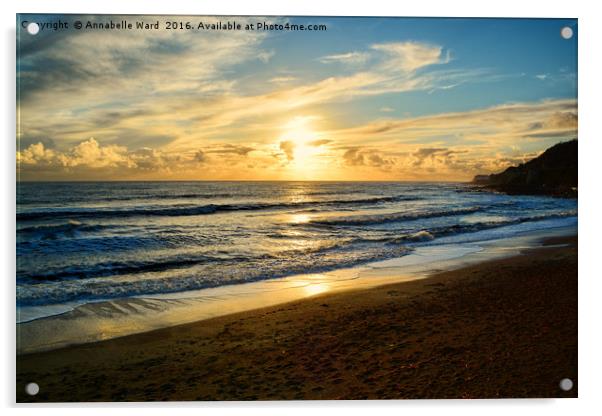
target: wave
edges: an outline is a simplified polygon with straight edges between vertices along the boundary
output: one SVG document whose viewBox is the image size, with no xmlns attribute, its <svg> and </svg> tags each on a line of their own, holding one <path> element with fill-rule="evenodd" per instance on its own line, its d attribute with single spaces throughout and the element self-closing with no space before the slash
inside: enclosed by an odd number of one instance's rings
<svg viewBox="0 0 602 416">
<path fill-rule="evenodd" d="M 569 212 L 550 214 L 544 214 L 527 217 L 522 217 L 500 221 L 486 221 L 467 224 L 456 224 L 437 228 L 431 231 L 431 234 L 436 238 L 458 234 L 463 234 L 481 231 L 496 228 L 525 223 L 564 218 L 576 216 L 576 212 L 570 211 Z"/>
<path fill-rule="evenodd" d="M 53 240 L 63 236 L 74 236 L 80 232 L 90 232 L 99 231 L 107 226 L 84 224 L 78 221 L 70 220 L 68 222 L 59 224 L 33 226 L 16 229 L 18 237 L 25 238 L 29 240 Z"/>
<path fill-rule="evenodd" d="M 187 258 L 176 258 L 157 260 L 121 262 L 108 262 L 82 266 L 76 266 L 55 270 L 49 270 L 44 272 L 22 273 L 17 272 L 17 277 L 19 281 L 28 281 L 32 282 L 41 281 L 51 281 L 80 280 L 100 277 L 161 271 L 178 269 L 217 260 L 208 256 L 196 256 Z"/>
<path fill-rule="evenodd" d="M 388 244 L 401 244 L 429 242 L 438 238 L 445 237 L 452 235 L 465 234 L 519 224 L 572 217 L 576 216 L 576 212 L 561 213 L 545 215 L 546 214 L 530 217 L 523 217 L 501 221 L 485 221 L 466 224 L 457 224 L 433 228 L 403 235 L 371 239 L 361 238 L 356 241 L 363 242 L 380 242 Z"/>
<path fill-rule="evenodd" d="M 423 230 L 409 235 L 403 240 L 406 241 L 419 242 L 426 241 L 430 241 L 436 238 L 435 237 L 432 233 L 431 233 L 427 231 Z"/>
<path fill-rule="evenodd" d="M 58 303 L 76 300 L 85 300 L 170 293 L 260 280 L 264 280 L 306 273 L 319 273 L 402 256 L 411 252 L 415 245 L 436 244 L 438 238 L 453 235 L 470 235 L 474 232 L 495 228 L 503 229 L 509 225 L 559 218 L 574 217 L 575 211 L 559 214 L 511 219 L 504 221 L 484 221 L 479 223 L 451 225 L 399 235 L 391 235 L 381 238 L 351 238 L 322 242 L 307 248 L 286 250 L 275 253 L 233 257 L 225 255 L 186 255 L 140 261 L 111 262 L 51 270 L 46 269 L 41 273 L 18 273 L 17 298 L 19 306 Z M 133 274 L 159 272 L 150 278 L 122 277 Z M 177 269 L 182 270 L 176 274 L 168 272 Z"/>
<path fill-rule="evenodd" d="M 354 250 L 352 246 L 325 248 L 331 254 L 326 256 L 324 251 L 309 250 L 303 255 L 294 255 L 290 252 L 286 254 L 258 257 L 243 262 L 234 260 L 228 264 L 209 262 L 204 262 L 200 267 L 182 271 L 176 275 L 170 274 L 159 274 L 150 279 L 116 279 L 112 276 L 103 278 L 91 279 L 89 275 L 87 280 L 73 279 L 60 280 L 60 284 L 54 284 L 58 276 L 39 276 L 37 281 L 20 282 L 17 286 L 17 306 L 47 305 L 78 300 L 91 300 L 170 293 L 214 287 L 229 284 L 234 284 L 271 279 L 301 274 L 327 272 L 341 268 L 407 255 L 412 249 L 401 246 L 384 248 L 377 246 L 371 246 L 361 250 Z M 172 269 L 169 259 L 155 264 L 132 263 L 128 267 L 146 271 L 158 271 L 162 268 Z M 182 267 L 188 265 L 185 260 L 174 263 Z"/>
<path fill-rule="evenodd" d="M 356 226 L 375 225 L 421 219 L 461 215 L 469 214 L 485 210 L 484 207 L 479 206 L 461 209 L 434 211 L 426 211 L 411 213 L 404 212 L 400 213 L 377 214 L 371 215 L 358 215 L 345 217 L 329 218 L 313 220 L 300 225 L 313 225 L 330 227 L 337 226 Z"/>
<path fill-rule="evenodd" d="M 213 192 L 194 192 L 192 193 L 168 194 L 129 195 L 105 196 L 94 198 L 83 198 L 79 195 L 75 196 L 66 196 L 60 201 L 63 203 L 67 202 L 71 203 L 86 202 L 107 202 L 130 201 L 167 200 L 190 199 L 215 199 L 220 198 L 225 199 L 229 199 L 245 197 L 255 197 L 258 193 L 250 192 Z M 44 204 L 55 204 L 57 201 L 51 198 L 37 198 L 30 196 L 23 196 L 19 194 L 17 198 L 19 205 Z M 340 191 L 314 191 L 300 193 L 305 196 L 324 196 L 345 195 Z M 283 194 L 284 197 L 289 194 Z"/>
<path fill-rule="evenodd" d="M 32 283 L 46 281 L 46 282 L 72 280 L 81 280 L 102 277 L 165 271 L 185 268 L 205 264 L 209 264 L 221 267 L 236 267 L 237 263 L 252 262 L 256 263 L 270 261 L 278 262 L 284 264 L 292 259 L 325 254 L 325 253 L 345 249 L 350 249 L 352 244 L 359 242 L 354 239 L 342 239 L 338 241 L 329 240 L 305 247 L 244 256 L 240 255 L 234 256 L 224 252 L 217 252 L 205 254 L 187 254 L 171 256 L 157 259 L 141 260 L 129 260 L 118 262 L 112 261 L 59 268 L 47 268 L 43 271 L 38 270 L 27 272 L 17 271 L 17 277 L 19 281 Z"/>
<path fill-rule="evenodd" d="M 382 256 L 386 256 L 389 250 L 386 246 L 402 246 L 428 242 L 438 238 L 452 235 L 469 233 L 516 224 L 574 216 L 573 211 L 562 214 L 544 215 L 511 219 L 504 221 L 488 221 L 466 224 L 455 224 L 399 235 L 390 235 L 378 238 L 354 237 L 326 240 L 304 247 L 245 256 L 241 255 L 235 256 L 222 252 L 218 253 L 186 254 L 147 260 L 130 260 L 119 262 L 104 262 L 52 269 L 41 271 L 17 272 L 18 281 L 25 282 L 80 280 L 102 277 L 165 271 L 185 268 L 205 264 L 210 264 L 224 269 L 235 268 L 244 263 L 280 263 L 284 265 L 294 260 L 313 258 L 309 265 L 315 261 L 319 262 L 319 257 L 328 255 L 338 251 L 352 252 L 356 255 L 364 250 L 372 253 L 370 260 L 378 259 L 380 255 L 378 251 L 382 250 Z"/>
<path fill-rule="evenodd" d="M 310 206 L 335 206 L 375 204 L 390 202 L 411 201 L 418 200 L 420 197 L 398 196 L 390 196 L 388 197 L 375 197 L 359 199 L 343 199 L 319 201 L 320 200 L 293 202 L 268 202 L 225 204 L 210 204 L 198 206 L 152 207 L 135 207 L 131 209 L 89 209 L 67 210 L 49 210 L 20 212 L 16 214 L 17 220 L 23 221 L 68 218 L 101 218 L 147 216 L 190 216 L 214 214 L 219 212 L 248 211 L 272 209 L 283 209 L 300 208 Z"/>
<path fill-rule="evenodd" d="M 130 201 L 163 200 L 192 199 L 200 199 L 231 198 L 240 197 L 241 195 L 230 193 L 186 193 L 182 194 L 160 194 L 138 195 L 108 196 L 85 198 L 79 195 L 73 196 L 64 196 L 60 203 L 72 203 L 74 204 L 84 202 L 117 202 Z M 34 198 L 30 196 L 26 198 L 18 195 L 17 200 L 19 205 L 44 204 L 55 204 L 57 201 L 51 198 Z"/>
</svg>

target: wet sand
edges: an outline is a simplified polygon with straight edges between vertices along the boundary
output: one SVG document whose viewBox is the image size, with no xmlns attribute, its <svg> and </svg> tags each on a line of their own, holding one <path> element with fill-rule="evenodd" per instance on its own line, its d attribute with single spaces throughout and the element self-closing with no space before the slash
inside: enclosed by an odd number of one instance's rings
<svg viewBox="0 0 602 416">
<path fill-rule="evenodd" d="M 110 340 L 17 357 L 17 402 L 84 401 L 228 400 L 479 398 L 522 397 L 577 397 L 577 238 L 548 238 L 549 247 L 527 250 L 521 255 L 440 273 L 426 279 L 361 290 L 324 295 L 286 304 Z M 40 385 L 40 393 L 33 397 L 25 395 L 24 386 L 33 381 Z M 569 377 L 576 383 L 568 393 L 559 389 L 559 380 Z"/>
</svg>

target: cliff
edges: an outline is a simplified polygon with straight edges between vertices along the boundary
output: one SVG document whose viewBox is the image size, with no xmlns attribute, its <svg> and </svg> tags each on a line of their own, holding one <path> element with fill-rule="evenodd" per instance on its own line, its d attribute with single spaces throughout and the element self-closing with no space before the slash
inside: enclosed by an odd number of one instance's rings
<svg viewBox="0 0 602 416">
<path fill-rule="evenodd" d="M 538 157 L 518 166 L 510 167 L 501 173 L 488 175 L 479 175 L 475 176 L 473 183 L 492 189 L 512 194 L 538 194 L 571 197 L 577 197 L 578 169 L 578 139 L 573 140 L 556 144 L 548 149 Z"/>
</svg>

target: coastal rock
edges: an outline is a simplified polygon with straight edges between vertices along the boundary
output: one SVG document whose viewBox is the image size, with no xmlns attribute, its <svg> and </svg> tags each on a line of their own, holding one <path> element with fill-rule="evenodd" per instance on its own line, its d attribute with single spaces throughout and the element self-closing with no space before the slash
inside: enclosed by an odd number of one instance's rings
<svg viewBox="0 0 602 416">
<path fill-rule="evenodd" d="M 538 157 L 517 166 L 510 167 L 498 174 L 482 175 L 474 176 L 473 184 L 482 185 L 490 189 L 512 194 L 551 195 L 569 197 L 577 197 L 578 171 L 578 139 L 559 143 L 548 149 Z"/>
</svg>

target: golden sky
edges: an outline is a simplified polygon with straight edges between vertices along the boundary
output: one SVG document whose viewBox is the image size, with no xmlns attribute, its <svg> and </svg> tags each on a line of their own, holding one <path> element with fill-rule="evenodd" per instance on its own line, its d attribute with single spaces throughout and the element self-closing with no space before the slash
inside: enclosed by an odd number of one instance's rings
<svg viewBox="0 0 602 416">
<path fill-rule="evenodd" d="M 481 21 L 431 19 L 428 24 L 412 19 L 339 19 L 313 18 L 313 23 L 326 23 L 328 31 L 311 33 L 241 31 L 237 32 L 117 31 L 42 32 L 34 38 L 23 32 L 19 34 L 17 79 L 18 83 L 18 172 L 21 180 L 467 180 L 476 174 L 494 172 L 536 156 L 555 142 L 577 137 L 576 44 L 557 35 L 558 21 Z M 500 26 L 526 37 L 495 44 Z M 278 19 L 274 21 L 302 22 L 308 18 Z M 236 18 L 243 23 L 264 18 Z M 164 20 L 147 15 L 146 20 Z M 204 21 L 228 20 L 214 17 Z M 82 16 L 66 16 L 73 21 Z"/>
</svg>

